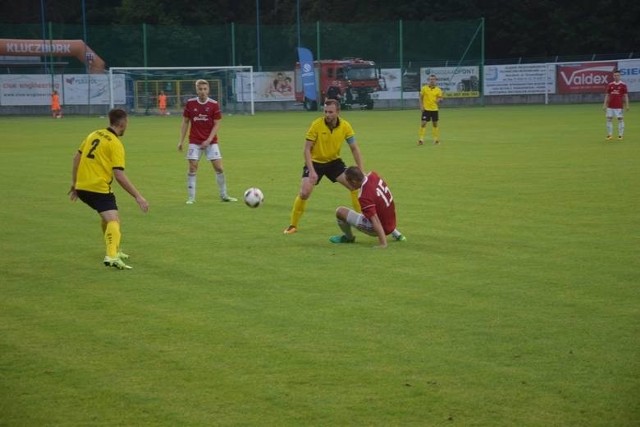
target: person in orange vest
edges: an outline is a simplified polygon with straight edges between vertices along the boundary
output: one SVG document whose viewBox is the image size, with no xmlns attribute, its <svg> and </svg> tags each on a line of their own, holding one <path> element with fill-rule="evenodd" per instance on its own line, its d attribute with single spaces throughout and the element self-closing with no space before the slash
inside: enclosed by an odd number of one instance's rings
<svg viewBox="0 0 640 427">
<path fill-rule="evenodd" d="M 167 102 L 167 98 L 166 94 L 162 91 L 161 90 L 158 96 L 158 104 L 159 110 L 161 115 L 166 115 Z"/>
<path fill-rule="evenodd" d="M 53 90 L 52 94 L 51 95 L 51 106 L 52 118 L 62 118 L 62 113 L 61 109 L 60 100 L 57 90 Z"/>
</svg>

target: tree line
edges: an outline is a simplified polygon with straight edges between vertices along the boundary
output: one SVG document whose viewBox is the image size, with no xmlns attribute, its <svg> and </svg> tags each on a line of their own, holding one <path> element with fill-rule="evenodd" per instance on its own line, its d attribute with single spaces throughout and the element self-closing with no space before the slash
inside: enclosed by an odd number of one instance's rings
<svg viewBox="0 0 640 427">
<path fill-rule="evenodd" d="M 640 2 L 628 0 L 610 1 L 584 0 L 580 2 L 557 0 L 455 0 L 427 2 L 423 0 L 322 0 L 208 0 L 197 2 L 178 0 L 28 0 L 0 2 L 0 22 L 7 24 L 40 23 L 44 14 L 44 22 L 80 24 L 84 21 L 89 25 L 128 24 L 175 25 L 206 25 L 227 23 L 273 25 L 296 24 L 299 15 L 301 22 L 372 23 L 398 20 L 436 22 L 485 19 L 486 58 L 539 57 L 634 52 L 634 57 L 640 55 L 640 32 L 637 27 L 640 22 Z M 11 37 L 5 34 L 0 37 Z"/>
</svg>

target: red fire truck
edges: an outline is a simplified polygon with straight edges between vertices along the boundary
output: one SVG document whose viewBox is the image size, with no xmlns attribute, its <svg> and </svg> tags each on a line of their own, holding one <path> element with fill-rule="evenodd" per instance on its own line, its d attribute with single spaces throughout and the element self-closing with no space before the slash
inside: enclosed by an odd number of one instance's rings
<svg viewBox="0 0 640 427">
<path fill-rule="evenodd" d="M 371 95 L 374 92 L 381 89 L 380 73 L 374 62 L 355 58 L 347 58 L 340 60 L 322 60 L 314 61 L 316 82 L 318 96 L 317 100 L 322 104 L 328 98 L 338 99 L 343 107 L 347 109 L 357 105 L 364 109 L 373 109 L 374 102 Z M 306 110 L 317 110 L 318 102 L 305 98 L 300 73 L 300 64 L 297 62 L 295 72 L 295 93 L 296 101 L 301 103 Z"/>
</svg>

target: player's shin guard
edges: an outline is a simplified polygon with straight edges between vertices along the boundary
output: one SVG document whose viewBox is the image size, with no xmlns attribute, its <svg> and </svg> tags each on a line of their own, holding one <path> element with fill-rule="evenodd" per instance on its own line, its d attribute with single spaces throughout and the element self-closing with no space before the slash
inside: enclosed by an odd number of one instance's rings
<svg viewBox="0 0 640 427">
<path fill-rule="evenodd" d="M 432 132 L 433 138 L 435 141 L 439 141 L 440 137 L 440 131 L 439 127 L 433 127 Z"/>
<path fill-rule="evenodd" d="M 106 248 L 106 255 L 112 258 L 117 257 L 118 249 L 119 248 L 121 239 L 120 224 L 118 221 L 109 221 L 106 226 L 106 230 L 104 236 Z"/>
<path fill-rule="evenodd" d="M 340 219 L 337 219 L 337 224 L 344 234 L 348 239 L 352 239 L 353 235 L 351 225 L 347 222 Z"/>
<path fill-rule="evenodd" d="M 290 225 L 297 227 L 300 219 L 303 214 L 305 210 L 307 200 L 303 200 L 298 194 L 295 199 L 291 214 L 291 218 Z"/>
<path fill-rule="evenodd" d="M 422 141 L 424 140 L 424 138 L 426 131 L 426 126 L 420 126 L 419 131 L 419 140 Z"/>
<path fill-rule="evenodd" d="M 188 173 L 187 181 L 188 197 L 189 199 L 194 200 L 196 195 L 196 174 Z"/>
<path fill-rule="evenodd" d="M 623 136 L 624 132 L 624 122 L 623 120 L 619 120 L 618 123 L 618 134 L 619 136 Z"/>
<path fill-rule="evenodd" d="M 611 121 L 607 121 L 606 125 L 607 133 L 608 136 L 612 135 L 613 131 L 613 123 Z"/>
<path fill-rule="evenodd" d="M 359 213 L 361 213 L 361 207 L 358 198 L 358 194 L 359 190 L 353 190 L 352 192 L 351 190 L 351 195 L 352 205 L 355 211 Z"/>
<path fill-rule="evenodd" d="M 227 196 L 227 192 L 226 181 L 224 173 L 217 173 L 216 171 L 216 178 L 217 184 L 219 188 L 220 196 L 223 197 Z"/>
</svg>

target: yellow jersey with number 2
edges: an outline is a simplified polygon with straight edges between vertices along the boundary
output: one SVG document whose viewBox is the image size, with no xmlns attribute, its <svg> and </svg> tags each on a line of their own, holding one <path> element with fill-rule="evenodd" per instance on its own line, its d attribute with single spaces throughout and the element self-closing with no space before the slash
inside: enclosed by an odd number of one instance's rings
<svg viewBox="0 0 640 427">
<path fill-rule="evenodd" d="M 76 190 L 82 190 L 100 193 L 111 193 L 111 184 L 113 180 L 113 169 L 119 169 L 124 170 L 125 166 L 125 154 L 124 147 L 119 138 L 111 128 L 96 130 L 90 134 L 84 139 L 79 148 L 81 155 L 80 162 L 78 168 L 75 186 Z"/>
</svg>

